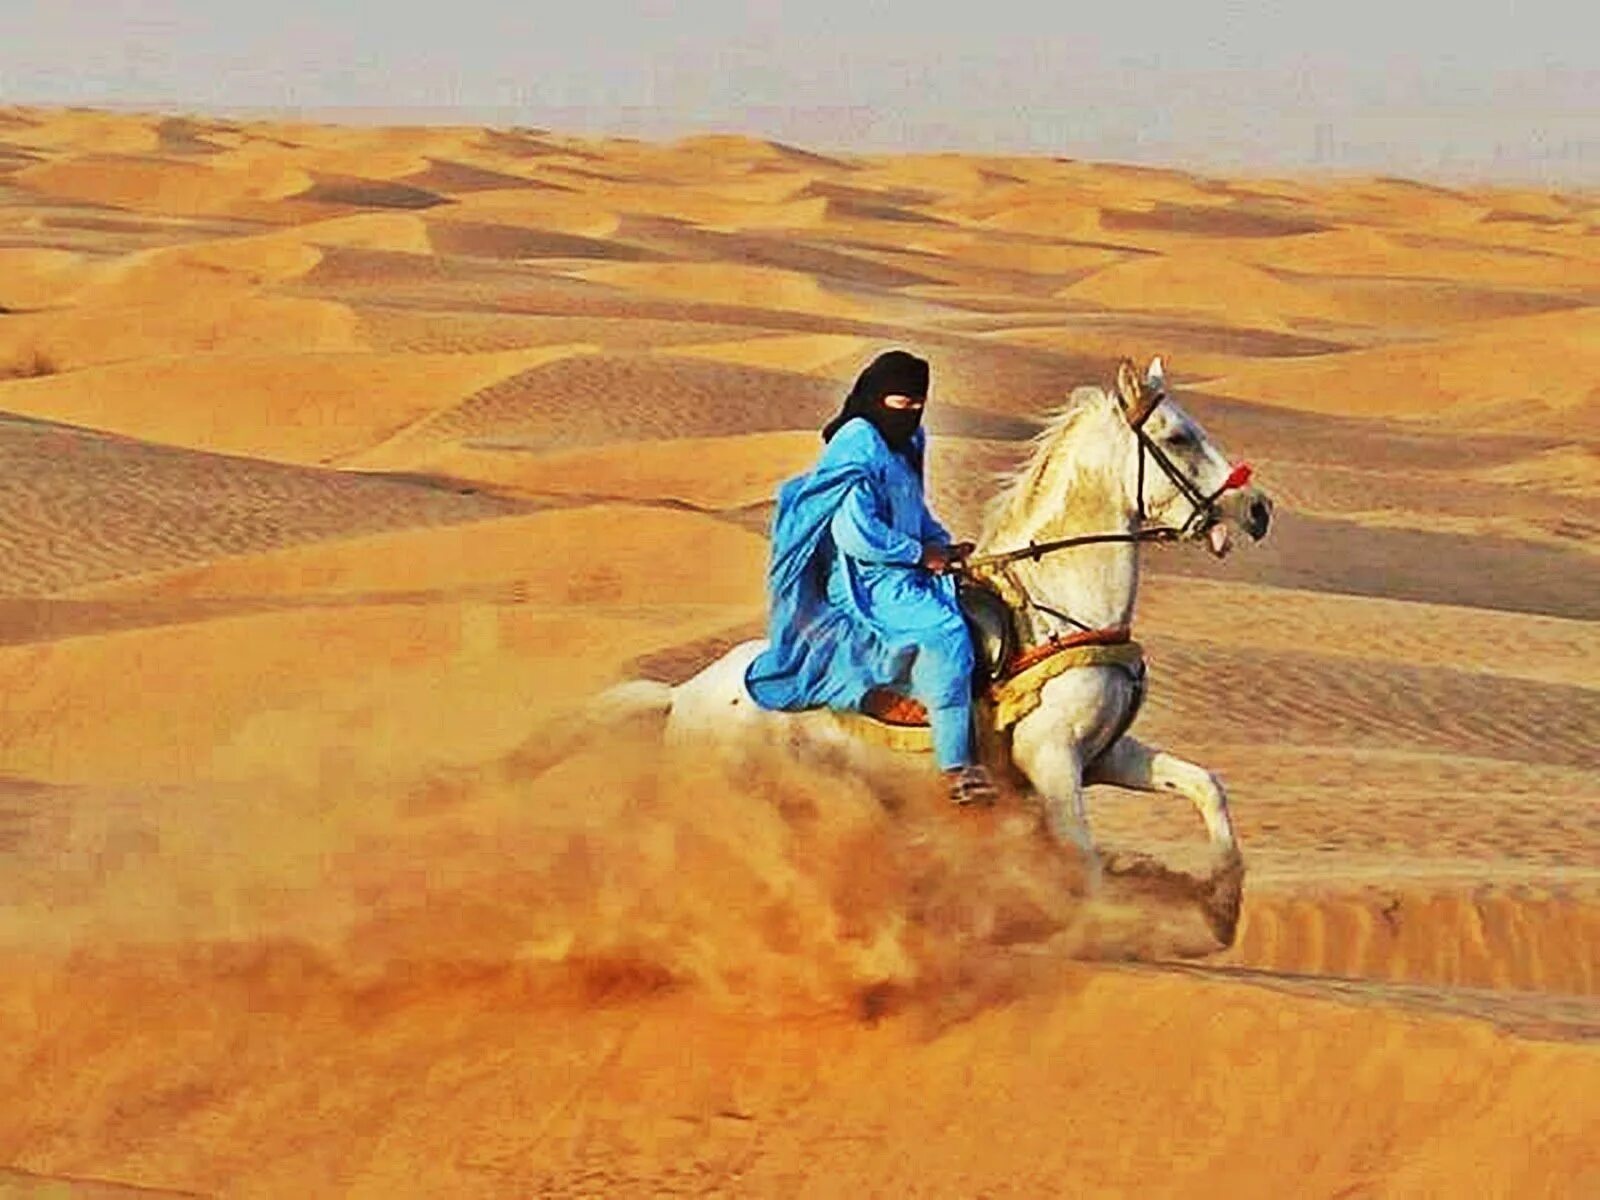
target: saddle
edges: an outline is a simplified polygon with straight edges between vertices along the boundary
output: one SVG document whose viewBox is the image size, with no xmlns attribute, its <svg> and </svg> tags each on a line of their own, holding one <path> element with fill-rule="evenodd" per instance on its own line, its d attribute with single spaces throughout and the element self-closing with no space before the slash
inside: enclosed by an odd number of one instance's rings
<svg viewBox="0 0 1600 1200">
<path fill-rule="evenodd" d="M 958 582 L 958 601 L 963 612 L 974 650 L 973 691 L 976 700 L 1006 673 L 1008 667 L 1018 656 L 1020 640 L 1012 608 L 992 585 L 964 576 Z M 888 687 L 870 689 L 862 702 L 862 713 L 884 724 L 906 727 L 927 726 L 927 712 L 921 703 Z"/>
<path fill-rule="evenodd" d="M 975 653 L 975 685 L 984 686 L 1001 678 L 1019 656 L 1021 641 L 1013 608 L 992 584 L 964 575 L 958 581 L 958 601 L 965 617 Z"/>
<path fill-rule="evenodd" d="M 964 575 L 958 585 L 958 597 L 974 648 L 973 696 L 984 715 L 980 723 L 1005 730 L 1038 706 L 1043 684 L 1072 667 L 1116 665 L 1130 670 L 1143 690 L 1143 653 L 1126 628 L 1089 630 L 1025 648 L 1018 625 L 1017 608 L 991 583 Z M 862 700 L 861 713 L 870 723 L 903 731 L 928 730 L 927 710 L 920 702 L 889 687 L 872 688 Z"/>
</svg>

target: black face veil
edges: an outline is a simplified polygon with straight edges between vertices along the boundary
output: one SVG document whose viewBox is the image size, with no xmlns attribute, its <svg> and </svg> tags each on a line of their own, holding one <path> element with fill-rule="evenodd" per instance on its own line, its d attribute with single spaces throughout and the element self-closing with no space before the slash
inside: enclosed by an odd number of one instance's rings
<svg viewBox="0 0 1600 1200">
<path fill-rule="evenodd" d="M 921 409 L 892 409 L 883 403 L 885 397 L 893 394 L 926 399 L 929 386 L 930 374 L 927 362 L 903 350 L 892 350 L 881 354 L 861 372 L 839 412 L 823 430 L 823 439 L 828 442 L 851 418 L 861 417 L 871 422 L 891 449 L 913 460 L 913 464 L 920 469 L 911 440 L 922 421 Z"/>
</svg>

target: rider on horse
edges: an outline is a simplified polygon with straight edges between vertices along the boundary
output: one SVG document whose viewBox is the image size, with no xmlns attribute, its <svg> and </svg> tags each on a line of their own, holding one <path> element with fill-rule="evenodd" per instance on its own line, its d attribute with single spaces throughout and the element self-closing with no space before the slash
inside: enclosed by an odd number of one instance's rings
<svg viewBox="0 0 1600 1200">
<path fill-rule="evenodd" d="M 975 760 L 972 712 L 974 651 L 951 572 L 972 550 L 971 543 L 956 543 L 927 507 L 922 484 L 926 437 L 920 425 L 929 387 L 929 364 L 902 349 L 879 355 L 859 376 L 839 412 L 823 430 L 824 450 L 812 471 L 785 482 L 778 493 L 769 576 L 771 619 L 769 645 L 745 674 L 747 691 L 761 707 L 786 711 L 820 707 L 860 711 L 881 687 L 902 691 L 925 706 L 937 763 L 949 779 L 952 798 L 958 805 L 994 799 L 988 773 Z"/>
</svg>

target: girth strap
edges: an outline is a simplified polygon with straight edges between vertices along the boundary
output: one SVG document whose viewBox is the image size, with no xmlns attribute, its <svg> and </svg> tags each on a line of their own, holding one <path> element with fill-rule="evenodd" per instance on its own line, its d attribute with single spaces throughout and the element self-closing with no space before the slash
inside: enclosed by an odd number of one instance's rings
<svg viewBox="0 0 1600 1200">
<path fill-rule="evenodd" d="M 1007 680 L 1060 652 L 1084 646 L 1107 646 L 1131 643 L 1131 630 L 1126 625 L 1099 629 L 1088 629 L 1071 634 L 1054 637 L 1043 643 L 1024 649 L 1008 664 L 1000 682 Z"/>
</svg>

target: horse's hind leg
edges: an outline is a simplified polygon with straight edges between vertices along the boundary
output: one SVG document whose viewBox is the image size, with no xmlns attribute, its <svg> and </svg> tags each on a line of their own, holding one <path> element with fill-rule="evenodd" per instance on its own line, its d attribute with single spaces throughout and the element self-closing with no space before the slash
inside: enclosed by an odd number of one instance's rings
<svg viewBox="0 0 1600 1200">
<path fill-rule="evenodd" d="M 1092 764 L 1086 774 L 1086 782 L 1108 784 L 1144 791 L 1172 791 L 1186 796 L 1193 804 L 1204 822 L 1214 847 L 1230 855 L 1238 854 L 1225 790 L 1216 776 L 1202 767 L 1165 751 L 1150 748 L 1133 737 L 1125 735 Z"/>
<path fill-rule="evenodd" d="M 1088 825 L 1083 790 L 1082 766 L 1075 747 L 1061 738 L 1059 729 L 1035 726 L 1024 720 L 1016 727 L 1012 745 L 1012 761 L 1026 776 L 1042 800 L 1046 829 L 1057 841 L 1077 847 L 1092 871 L 1098 863 Z"/>
</svg>

